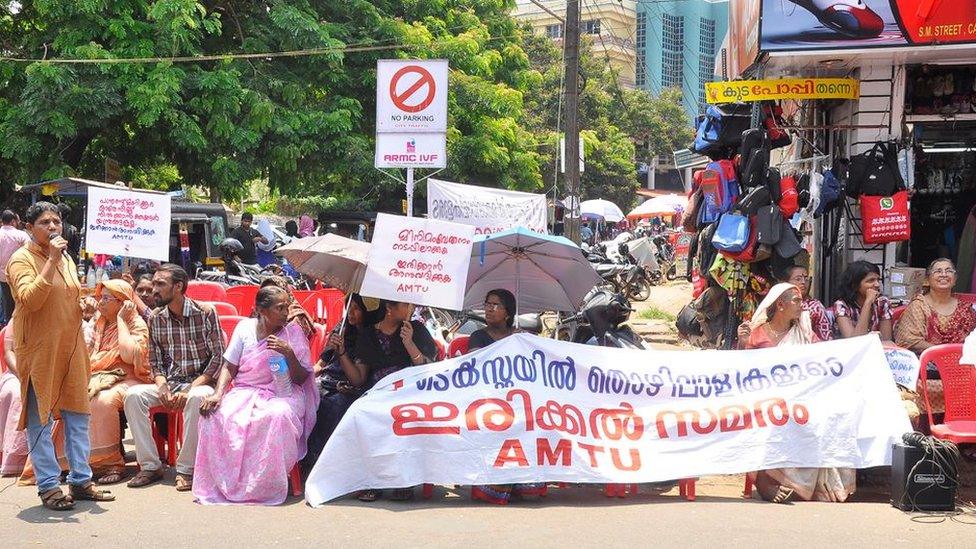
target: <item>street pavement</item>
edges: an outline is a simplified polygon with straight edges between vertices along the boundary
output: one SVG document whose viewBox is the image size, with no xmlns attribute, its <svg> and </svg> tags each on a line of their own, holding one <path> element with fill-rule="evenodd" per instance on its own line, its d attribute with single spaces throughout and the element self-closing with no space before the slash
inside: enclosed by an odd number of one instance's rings
<svg viewBox="0 0 976 549">
<path fill-rule="evenodd" d="M 973 547 L 976 543 L 976 516 L 957 516 L 959 522 L 943 519 L 937 524 L 922 524 L 886 503 L 883 494 L 860 490 L 856 501 L 843 504 L 800 503 L 777 505 L 741 498 L 742 476 L 712 477 L 699 482 L 696 502 L 681 500 L 676 490 L 660 495 L 644 491 L 626 499 L 608 499 L 594 486 L 553 489 L 547 498 L 515 502 L 503 508 L 469 500 L 468 488 L 436 488 L 433 498 L 403 503 L 381 501 L 369 504 L 349 498 L 312 509 L 295 497 L 278 507 L 230 506 L 199 506 L 189 494 L 174 491 L 171 471 L 164 482 L 144 489 L 127 489 L 124 484 L 113 487 L 118 501 L 98 504 L 81 501 L 73 512 L 58 513 L 41 508 L 32 487 L 13 486 L 0 494 L 0 548 L 207 547 L 213 548 L 273 546 L 288 547 L 459 547 L 471 548 L 528 547 L 749 547 Z"/>
</svg>

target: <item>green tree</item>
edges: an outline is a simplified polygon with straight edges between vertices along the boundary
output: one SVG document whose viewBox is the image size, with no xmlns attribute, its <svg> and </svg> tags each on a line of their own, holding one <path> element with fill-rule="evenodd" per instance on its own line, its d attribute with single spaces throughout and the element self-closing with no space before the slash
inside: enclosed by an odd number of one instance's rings
<svg viewBox="0 0 976 549">
<path fill-rule="evenodd" d="M 0 63 L 0 174 L 6 185 L 56 176 L 99 174 L 104 155 L 120 159 L 127 168 L 124 175 L 140 181 L 157 174 L 166 186 L 196 185 L 211 189 L 212 199 L 240 197 L 249 181 L 263 178 L 279 194 L 304 196 L 325 195 L 381 207 L 399 206 L 398 184 L 372 169 L 376 60 L 383 57 L 447 58 L 452 66 L 448 140 L 449 164 L 444 177 L 525 189 L 541 189 L 541 158 L 532 145 L 535 136 L 524 128 L 524 97 L 542 84 L 520 45 L 522 31 L 509 16 L 515 0 L 259 0 L 244 2 L 229 0 L 25 0 L 0 6 L 0 48 L 8 57 L 110 59 L 318 50 L 317 55 L 206 61 L 100 64 Z"/>
</svg>

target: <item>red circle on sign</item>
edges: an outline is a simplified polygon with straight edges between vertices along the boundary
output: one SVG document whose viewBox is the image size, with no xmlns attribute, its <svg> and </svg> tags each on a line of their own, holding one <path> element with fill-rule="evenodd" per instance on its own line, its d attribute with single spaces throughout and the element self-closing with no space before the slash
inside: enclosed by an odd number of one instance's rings
<svg viewBox="0 0 976 549">
<path fill-rule="evenodd" d="M 434 78 L 427 70 L 419 66 L 405 66 L 396 72 L 391 79 L 390 84 L 390 96 L 395 106 L 399 109 L 405 112 L 412 113 L 420 112 L 430 106 L 434 99 L 436 90 Z M 418 80 L 402 93 L 397 94 L 396 88 L 399 81 L 404 75 L 415 73 L 421 75 Z M 427 94 L 419 103 L 412 105 L 408 104 L 407 100 L 414 96 L 425 86 L 427 87 Z"/>
</svg>

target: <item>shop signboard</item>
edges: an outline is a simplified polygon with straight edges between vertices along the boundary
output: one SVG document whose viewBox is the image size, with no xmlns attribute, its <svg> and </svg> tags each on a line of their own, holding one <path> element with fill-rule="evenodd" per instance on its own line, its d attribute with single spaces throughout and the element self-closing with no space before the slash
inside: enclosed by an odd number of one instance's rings
<svg viewBox="0 0 976 549">
<path fill-rule="evenodd" d="M 705 83 L 707 103 L 725 103 L 788 99 L 798 100 L 811 99 L 858 99 L 860 94 L 859 81 L 855 79 L 839 78 L 783 78 L 785 79 L 712 82 Z"/>
<path fill-rule="evenodd" d="M 863 0 L 859 2 L 814 2 L 807 0 L 756 0 L 761 2 L 760 49 L 765 52 L 944 45 L 976 42 L 976 2 L 956 0 Z"/>
</svg>

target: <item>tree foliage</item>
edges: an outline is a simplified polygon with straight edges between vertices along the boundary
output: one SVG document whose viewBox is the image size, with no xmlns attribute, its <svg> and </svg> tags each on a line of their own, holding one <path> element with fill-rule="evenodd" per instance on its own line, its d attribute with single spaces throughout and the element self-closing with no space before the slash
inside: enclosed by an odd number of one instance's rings
<svg viewBox="0 0 976 549">
<path fill-rule="evenodd" d="M 448 58 L 450 65 L 448 164 L 442 178 L 538 192 L 552 184 L 560 71 L 559 52 L 552 43 L 519 26 L 509 15 L 515 0 L 23 0 L 0 3 L 0 49 L 4 56 L 35 59 L 123 59 L 315 50 L 315 55 L 181 62 L 161 58 L 148 63 L 76 64 L 0 62 L 0 180 L 6 187 L 63 175 L 98 176 L 106 155 L 122 162 L 124 178 L 152 188 L 209 187 L 213 198 L 240 199 L 250 180 L 266 180 L 276 195 L 329 198 L 331 202 L 398 210 L 401 184 L 373 169 L 375 65 L 378 58 Z M 669 148 L 672 121 L 671 98 L 659 103 L 640 92 L 616 90 L 604 64 L 585 54 L 581 126 L 588 153 L 584 192 L 628 202 L 635 188 L 634 161 Z"/>
</svg>

